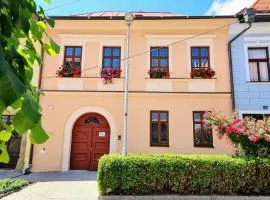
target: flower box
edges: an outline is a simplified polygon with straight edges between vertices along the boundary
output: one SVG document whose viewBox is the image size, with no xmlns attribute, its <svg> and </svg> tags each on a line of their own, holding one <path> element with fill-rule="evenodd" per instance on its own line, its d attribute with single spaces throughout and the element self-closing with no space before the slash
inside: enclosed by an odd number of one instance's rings
<svg viewBox="0 0 270 200">
<path fill-rule="evenodd" d="M 104 79 L 103 83 L 105 84 L 112 83 L 114 77 L 115 78 L 120 78 L 122 70 L 118 68 L 102 68 L 100 72 L 100 77 Z"/>
<path fill-rule="evenodd" d="M 197 68 L 193 68 L 191 71 L 190 76 L 192 78 L 206 79 L 210 79 L 214 77 L 215 76 L 215 72 L 212 68 L 206 67 L 201 67 Z"/>
<path fill-rule="evenodd" d="M 162 68 L 164 69 L 158 68 L 151 68 L 148 72 L 148 73 L 151 79 L 152 78 L 169 78 L 169 72 L 167 68 Z"/>
<path fill-rule="evenodd" d="M 68 64 L 62 65 L 63 66 L 59 67 L 59 71 L 58 69 L 56 73 L 58 75 L 56 76 L 60 78 L 67 77 L 77 77 L 75 78 L 81 77 L 81 71 L 79 67 L 73 66 L 72 64 L 66 63 Z"/>
</svg>

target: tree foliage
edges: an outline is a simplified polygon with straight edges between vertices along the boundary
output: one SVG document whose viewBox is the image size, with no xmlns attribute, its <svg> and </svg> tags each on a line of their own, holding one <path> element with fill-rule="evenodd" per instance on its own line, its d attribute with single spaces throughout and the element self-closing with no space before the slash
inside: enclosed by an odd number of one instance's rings
<svg viewBox="0 0 270 200">
<path fill-rule="evenodd" d="M 9 158 L 6 145 L 12 134 L 15 131 L 21 135 L 25 133 L 30 132 L 31 143 L 42 143 L 46 141 L 48 137 L 41 124 L 41 109 L 38 102 L 39 98 L 39 93 L 38 88 L 34 87 L 31 82 L 33 77 L 33 64 L 42 64 L 42 59 L 39 52 L 36 48 L 36 44 L 40 44 L 44 51 L 50 55 L 54 55 L 59 53 L 60 48 L 46 32 L 46 26 L 54 27 L 54 20 L 47 17 L 44 11 L 40 6 L 38 9 L 34 0 L 1 0 L 0 3 L 0 114 L 2 115 L 5 110 L 10 109 L 15 111 L 14 119 L 12 124 L 6 124 L 0 117 L 0 162 L 9 162 Z M 43 0 L 49 4 L 49 0 Z"/>
</svg>

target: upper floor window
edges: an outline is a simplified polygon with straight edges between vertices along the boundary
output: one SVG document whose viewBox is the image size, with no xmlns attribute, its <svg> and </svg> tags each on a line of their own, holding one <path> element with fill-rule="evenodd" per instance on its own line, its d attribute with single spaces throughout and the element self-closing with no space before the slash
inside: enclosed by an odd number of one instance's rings
<svg viewBox="0 0 270 200">
<path fill-rule="evenodd" d="M 169 119 L 168 112 L 169 111 L 151 111 L 150 114 L 151 121 L 150 124 L 150 145 L 153 146 L 169 146 L 169 122 L 168 117 Z"/>
<path fill-rule="evenodd" d="M 194 138 L 194 146 L 197 147 L 213 147 L 213 143 L 212 128 L 204 125 L 200 122 L 202 121 L 204 112 L 200 111 L 194 111 L 193 114 L 193 120 Z"/>
<path fill-rule="evenodd" d="M 66 46 L 65 48 L 64 61 L 64 65 L 68 64 L 69 65 L 73 67 L 74 68 L 79 68 L 81 67 L 82 53 L 82 47 L 80 46 Z"/>
<path fill-rule="evenodd" d="M 117 68 L 119 69 L 121 65 L 121 47 L 103 47 L 103 58 L 102 65 L 103 63 L 103 68 L 112 68 L 116 69 Z"/>
<path fill-rule="evenodd" d="M 192 68 L 209 67 L 210 67 L 210 62 L 209 47 L 191 47 L 191 64 Z"/>
<path fill-rule="evenodd" d="M 169 52 L 168 47 L 151 47 L 151 68 L 169 68 Z"/>
<path fill-rule="evenodd" d="M 270 80 L 269 58 L 268 53 L 268 49 L 263 47 L 260 47 L 256 48 L 248 48 L 249 69 L 250 75 L 250 81 L 253 82 L 266 82 Z"/>
</svg>

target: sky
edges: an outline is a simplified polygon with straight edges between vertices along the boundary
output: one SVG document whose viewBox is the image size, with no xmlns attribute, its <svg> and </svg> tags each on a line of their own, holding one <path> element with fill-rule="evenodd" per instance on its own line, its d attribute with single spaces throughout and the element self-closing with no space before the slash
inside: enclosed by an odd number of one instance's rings
<svg viewBox="0 0 270 200">
<path fill-rule="evenodd" d="M 253 4 L 255 0 L 51 0 L 51 4 L 44 3 L 44 0 L 35 0 L 38 5 L 41 5 L 46 12 L 49 16 L 62 15 L 73 15 L 83 13 L 95 12 L 100 11 L 140 11 L 169 12 L 187 15 L 230 15 L 234 14 L 239 11 L 245 7 L 249 7 Z"/>
</svg>

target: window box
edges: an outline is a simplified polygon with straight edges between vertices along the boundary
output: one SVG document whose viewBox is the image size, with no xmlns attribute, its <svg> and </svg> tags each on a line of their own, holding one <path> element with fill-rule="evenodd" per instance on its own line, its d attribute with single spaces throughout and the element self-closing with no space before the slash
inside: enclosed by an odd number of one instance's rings
<svg viewBox="0 0 270 200">
<path fill-rule="evenodd" d="M 214 77 L 215 76 L 215 72 L 212 68 L 206 67 L 199 67 L 197 68 L 192 68 L 190 75 L 190 78 L 205 79 L 210 79 Z"/>
<path fill-rule="evenodd" d="M 152 78 L 166 78 L 164 79 L 168 78 L 166 79 L 170 78 L 168 69 L 166 68 L 160 69 L 162 68 L 153 68 L 149 70 L 148 73 L 151 79 Z"/>
<path fill-rule="evenodd" d="M 103 83 L 106 84 L 111 83 L 113 82 L 113 78 L 120 78 L 122 70 L 118 68 L 102 68 L 101 72 L 100 73 L 100 77 L 104 79 Z"/>
</svg>

